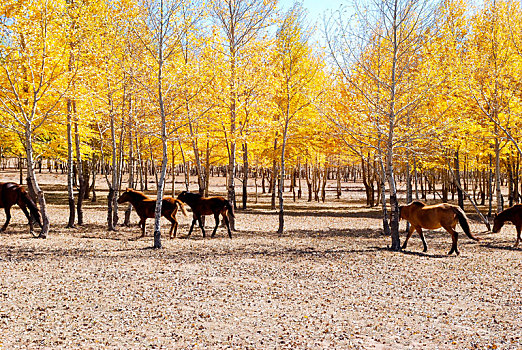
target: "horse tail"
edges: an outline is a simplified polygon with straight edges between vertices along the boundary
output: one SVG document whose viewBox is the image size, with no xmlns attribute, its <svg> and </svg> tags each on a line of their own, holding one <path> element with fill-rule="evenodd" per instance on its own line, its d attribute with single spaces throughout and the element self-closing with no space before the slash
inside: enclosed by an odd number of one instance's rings
<svg viewBox="0 0 522 350">
<path fill-rule="evenodd" d="M 225 199 L 225 206 L 229 212 L 231 217 L 235 217 L 233 207 L 228 200 Z"/>
<path fill-rule="evenodd" d="M 30 212 L 31 216 L 38 225 L 42 228 L 40 213 L 36 205 L 25 190 L 24 189 L 20 189 L 20 196 L 22 200 L 28 208 Z"/>
<path fill-rule="evenodd" d="M 465 233 L 469 238 L 474 240 L 479 241 L 479 239 L 473 236 L 470 231 L 470 227 L 468 221 L 468 219 L 464 211 L 460 207 L 456 206 L 451 207 L 453 211 L 457 216 L 459 221 L 459 223 Z"/>
<path fill-rule="evenodd" d="M 175 199 L 175 202 L 179 209 L 181 209 L 182 212 L 184 216 L 188 216 L 188 212 L 186 210 L 185 206 L 182 201 Z"/>
</svg>

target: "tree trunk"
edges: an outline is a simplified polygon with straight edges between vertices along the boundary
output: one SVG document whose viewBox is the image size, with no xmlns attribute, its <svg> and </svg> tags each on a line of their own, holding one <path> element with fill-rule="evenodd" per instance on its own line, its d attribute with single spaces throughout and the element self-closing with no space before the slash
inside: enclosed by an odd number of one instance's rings
<svg viewBox="0 0 522 350">
<path fill-rule="evenodd" d="M 78 120 L 76 112 L 76 101 L 73 100 L 74 128 L 75 126 L 75 142 L 76 160 L 78 172 L 79 191 L 77 201 L 77 221 L 78 225 L 83 225 L 83 201 L 85 197 L 85 194 L 87 191 L 88 182 L 85 181 L 84 168 L 83 161 L 81 156 L 81 152 L 80 137 L 78 127 Z"/>
<path fill-rule="evenodd" d="M 129 102 L 130 106 L 129 105 L 128 128 L 128 138 L 129 142 L 128 159 L 129 173 L 128 184 L 129 188 L 134 188 L 134 158 L 133 147 L 132 124 L 132 101 L 130 98 Z M 132 210 L 132 206 L 130 202 L 125 211 L 124 218 L 124 225 L 128 227 L 130 224 L 130 217 Z"/>
<path fill-rule="evenodd" d="M 501 184 L 500 163 L 500 148 L 499 141 L 498 137 L 496 138 L 495 139 L 495 161 L 496 159 L 495 165 L 496 187 L 497 208 L 496 212 L 498 213 L 502 211 L 503 211 L 503 197 L 501 191 Z"/>
<path fill-rule="evenodd" d="M 272 175 L 270 180 L 271 198 L 271 209 L 274 210 L 276 209 L 276 204 L 275 200 L 276 198 L 275 189 L 277 174 L 277 162 L 276 158 L 277 144 L 277 132 L 274 141 L 274 152 L 272 168 Z"/>
<path fill-rule="evenodd" d="M 284 231 L 284 213 L 283 194 L 285 175 L 285 155 L 287 139 L 288 128 L 289 122 L 288 115 L 287 117 L 283 135 L 283 139 L 281 153 L 281 167 L 279 185 L 278 191 L 279 203 L 279 226 L 277 232 L 278 234 L 282 234 Z"/>
<path fill-rule="evenodd" d="M 207 197 L 209 196 L 209 191 L 210 175 L 210 146 L 208 138 L 207 141 L 205 165 L 205 179 L 206 179 L 205 183 L 204 196 Z"/>
<path fill-rule="evenodd" d="M 298 199 L 301 199 L 302 195 L 302 191 L 301 176 L 301 169 L 300 156 L 298 159 L 297 175 L 298 177 Z"/>
<path fill-rule="evenodd" d="M 312 182 L 310 178 L 310 170 L 308 164 L 308 160 L 306 160 L 305 165 L 305 173 L 308 190 L 308 202 L 311 202 L 312 200 L 313 191 L 312 188 Z"/>
<path fill-rule="evenodd" d="M 112 181 L 107 181 L 109 186 L 108 201 L 108 214 L 107 218 L 108 222 L 108 231 L 115 231 L 115 218 L 117 218 L 116 186 L 117 182 L 117 174 L 118 176 L 117 167 L 117 155 L 116 138 L 115 121 L 115 117 L 113 109 L 113 105 L 112 96 L 110 98 L 110 123 L 111 137 L 112 159 Z"/>
<path fill-rule="evenodd" d="M 89 189 L 92 193 L 91 202 L 94 203 L 97 201 L 96 190 L 95 191 L 96 179 L 96 162 L 95 155 L 93 152 L 92 157 L 92 182 Z"/>
<path fill-rule="evenodd" d="M 324 204 L 326 197 L 326 188 L 328 177 L 328 168 L 325 163 L 324 174 L 321 186 L 321 200 Z"/>
<path fill-rule="evenodd" d="M 364 156 L 362 154 L 361 156 L 362 175 L 362 179 L 365 190 L 366 196 L 366 203 L 369 207 L 370 205 L 370 187 L 368 181 L 368 176 L 365 164 Z"/>
<path fill-rule="evenodd" d="M 247 208 L 247 192 L 248 172 L 249 165 L 248 160 L 248 153 L 247 142 L 243 143 L 243 167 L 244 165 L 243 174 L 243 182 L 242 203 L 242 208 L 245 209 Z"/>
<path fill-rule="evenodd" d="M 337 185 L 336 192 L 336 198 L 339 199 L 340 199 L 342 193 L 341 192 L 341 166 L 339 161 L 336 171 L 337 169 L 336 176 L 336 181 Z"/>
<path fill-rule="evenodd" d="M 188 167 L 188 163 L 187 163 L 182 145 L 180 140 L 178 137 L 178 142 L 180 149 L 181 154 L 183 163 L 185 178 L 185 183 L 186 191 L 190 190 L 189 189 L 190 180 L 190 176 Z"/>
<path fill-rule="evenodd" d="M 40 212 L 42 220 L 42 229 L 38 237 L 46 239 L 49 232 L 50 225 L 49 218 L 47 212 L 46 202 L 44 193 L 39 186 L 34 171 L 33 154 L 32 137 L 30 125 L 26 124 L 25 137 L 25 147 L 27 159 L 27 183 L 31 190 L 36 194 Z"/>
<path fill-rule="evenodd" d="M 454 163 L 455 169 L 455 179 L 457 188 L 458 200 L 458 206 L 463 209 L 464 209 L 464 200 L 463 193 L 461 189 L 460 167 L 459 155 L 459 153 L 458 149 L 455 153 Z"/>
<path fill-rule="evenodd" d="M 23 163 L 22 156 L 21 153 L 18 159 L 19 177 L 19 184 L 22 185 L 23 185 Z"/>
<path fill-rule="evenodd" d="M 72 101 L 69 99 L 67 99 L 67 144 L 68 148 L 67 167 L 67 185 L 68 195 L 69 215 L 69 219 L 66 228 L 73 228 L 75 224 L 75 210 L 76 212 L 74 197 L 73 174 L 73 152 L 72 129 Z"/>
<path fill-rule="evenodd" d="M 389 226 L 386 198 L 386 187 L 385 189 L 386 177 L 385 166 L 382 157 L 381 151 L 379 148 L 379 155 L 380 170 L 379 185 L 380 193 L 382 208 L 383 232 L 385 236 L 391 235 L 390 224 Z"/>
<path fill-rule="evenodd" d="M 171 196 L 174 197 L 175 197 L 175 151 L 174 142 L 172 142 L 171 144 L 171 148 L 172 166 L 172 181 Z"/>
<path fill-rule="evenodd" d="M 392 241 L 391 249 L 395 251 L 400 250 L 399 222 L 399 206 L 397 196 L 396 183 L 395 183 L 393 163 L 392 161 L 393 157 L 393 149 L 391 144 L 391 140 L 389 140 L 388 147 L 388 156 L 387 160 L 388 176 L 388 182 L 390 189 L 390 209 L 391 213 L 390 222 L 390 230 Z"/>
<path fill-rule="evenodd" d="M 265 194 L 266 192 L 265 180 L 266 178 L 266 171 L 263 167 L 262 170 L 262 184 L 261 182 L 262 189 L 262 193 Z"/>
</svg>

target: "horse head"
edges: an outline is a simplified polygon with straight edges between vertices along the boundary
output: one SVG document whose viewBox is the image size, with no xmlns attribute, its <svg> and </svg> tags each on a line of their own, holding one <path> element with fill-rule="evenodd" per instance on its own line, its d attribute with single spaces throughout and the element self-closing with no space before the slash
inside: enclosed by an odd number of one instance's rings
<svg viewBox="0 0 522 350">
<path fill-rule="evenodd" d="M 504 222 L 499 219 L 497 215 L 498 214 L 494 214 L 493 225 L 492 232 L 494 233 L 499 233 L 504 224 Z"/>
<path fill-rule="evenodd" d="M 120 204 L 127 202 L 130 200 L 130 193 L 132 190 L 131 188 L 127 188 L 119 197 L 117 200 L 117 203 Z"/>
</svg>

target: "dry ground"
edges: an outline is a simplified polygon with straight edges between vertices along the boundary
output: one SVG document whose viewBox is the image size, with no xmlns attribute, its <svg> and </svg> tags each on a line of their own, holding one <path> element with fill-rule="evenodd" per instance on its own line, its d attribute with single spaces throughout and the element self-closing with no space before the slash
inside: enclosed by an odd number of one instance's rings
<svg viewBox="0 0 522 350">
<path fill-rule="evenodd" d="M 31 239 L 21 211 L 16 209 L 8 232 L 0 235 L 0 348 L 58 349 L 62 348 L 101 349 L 157 348 L 312 349 L 466 349 L 473 348 L 522 349 L 522 250 L 511 248 L 515 240 L 514 226 L 508 225 L 498 234 L 486 233 L 483 226 L 474 221 L 471 228 L 482 240 L 479 244 L 460 235 L 460 256 L 447 256 L 451 239 L 444 231 L 435 231 L 427 233 L 428 253 L 424 255 L 419 237 L 414 235 L 406 252 L 391 252 L 386 249 L 391 239 L 381 235 L 379 209 L 366 209 L 361 201 L 360 185 L 350 184 L 339 201 L 331 196 L 325 204 L 287 201 L 286 234 L 276 236 L 277 218 L 268 208 L 268 197 L 261 197 L 259 203 L 250 203 L 251 210 L 236 212 L 238 232 L 229 240 L 224 228 L 219 228 L 216 239 L 202 239 L 199 229 L 190 239 L 163 240 L 164 249 L 153 251 L 151 236 L 138 240 L 139 227 L 121 228 L 115 233 L 106 232 L 105 201 L 86 204 L 86 226 L 66 230 L 67 209 L 63 177 L 42 176 L 50 206 L 53 227 L 47 240 Z M 186 235 L 190 219 L 177 214 L 182 224 L 179 231 Z M 0 173 L 0 181 L 16 180 L 16 174 Z M 214 179 L 216 187 L 223 179 Z M 151 219 L 147 231 L 152 232 Z"/>
</svg>

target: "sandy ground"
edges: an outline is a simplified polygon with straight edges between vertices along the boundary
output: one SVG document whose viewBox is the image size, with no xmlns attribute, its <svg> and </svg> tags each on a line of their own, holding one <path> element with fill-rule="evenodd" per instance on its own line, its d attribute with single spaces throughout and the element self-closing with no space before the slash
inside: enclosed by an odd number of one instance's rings
<svg viewBox="0 0 522 350">
<path fill-rule="evenodd" d="M 118 232 L 110 233 L 106 230 L 106 210 L 102 191 L 99 203 L 86 203 L 86 226 L 66 230 L 67 213 L 64 186 L 56 186 L 63 179 L 44 176 L 43 181 L 50 207 L 52 226 L 50 236 L 47 240 L 32 239 L 21 211 L 16 209 L 7 232 L 0 235 L 0 349 L 102 349 L 201 349 L 474 349 L 522 349 L 522 249 L 513 249 L 516 229 L 509 224 L 498 234 L 486 233 L 483 225 L 473 220 L 472 231 L 483 240 L 477 244 L 461 234 L 459 242 L 460 256 L 447 256 L 451 243 L 450 235 L 441 230 L 427 232 L 428 253 L 424 255 L 419 237 L 413 236 L 406 251 L 398 253 L 386 250 L 391 238 L 381 236 L 380 210 L 364 208 L 360 184 L 345 184 L 342 200 L 335 200 L 331 191 L 327 203 L 287 202 L 286 231 L 283 236 L 276 235 L 277 217 L 269 208 L 269 197 L 261 196 L 258 203 L 249 202 L 250 209 L 236 212 L 238 230 L 231 241 L 226 236 L 226 230 L 220 226 L 215 239 L 203 239 L 199 230 L 189 239 L 164 239 L 162 250 L 152 250 L 152 237 L 136 240 L 139 230 L 137 226 L 119 228 Z M 180 235 L 187 234 L 190 219 L 178 214 Z M 18 175 L 0 173 L 0 181 L 15 180 Z M 214 220 L 210 217 L 206 228 L 211 229 Z M 133 213 L 132 222 L 137 224 L 137 215 Z M 214 179 L 217 190 L 217 185 L 225 180 Z M 152 219 L 146 229 L 152 232 Z M 0 222 L 6 217 L 1 211 Z"/>
</svg>

